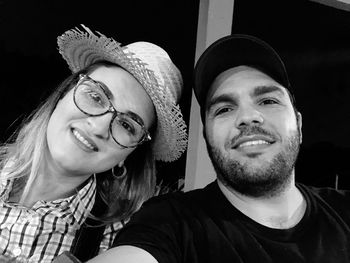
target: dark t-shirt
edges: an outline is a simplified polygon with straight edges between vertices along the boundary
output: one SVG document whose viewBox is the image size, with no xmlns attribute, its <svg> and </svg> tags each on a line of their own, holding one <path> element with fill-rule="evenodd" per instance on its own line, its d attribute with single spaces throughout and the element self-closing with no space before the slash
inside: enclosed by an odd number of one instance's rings
<svg viewBox="0 0 350 263">
<path fill-rule="evenodd" d="M 306 199 L 307 205 L 305 215 L 295 227 L 285 230 L 269 228 L 257 223 L 240 212 L 223 195 L 216 182 L 209 184 L 205 189 L 156 197 L 146 202 L 141 210 L 135 214 L 125 228 L 121 230 L 116 239 L 114 246 L 123 245 L 131 245 L 139 247 L 147 251 L 155 257 L 159 263 L 188 262 L 186 263 L 223 262 L 282 262 L 286 263 L 309 262 L 350 262 L 350 192 L 331 189 L 325 189 L 309 188 L 303 185 L 297 185 Z"/>
</svg>

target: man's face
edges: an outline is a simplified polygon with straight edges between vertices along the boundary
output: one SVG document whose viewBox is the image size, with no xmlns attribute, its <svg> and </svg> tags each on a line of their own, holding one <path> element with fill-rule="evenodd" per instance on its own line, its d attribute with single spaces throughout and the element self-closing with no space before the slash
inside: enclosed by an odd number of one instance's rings
<svg viewBox="0 0 350 263">
<path fill-rule="evenodd" d="M 294 172 L 294 166 L 298 153 L 301 140 L 301 116 L 299 112 L 296 117 L 294 109 L 286 89 L 267 75 L 256 69 L 246 66 L 240 66 L 228 70 L 220 74 L 213 82 L 207 96 L 205 120 L 205 134 L 208 151 L 219 179 L 228 187 L 248 196 L 257 197 L 276 195 L 284 189 L 293 178 Z"/>
</svg>

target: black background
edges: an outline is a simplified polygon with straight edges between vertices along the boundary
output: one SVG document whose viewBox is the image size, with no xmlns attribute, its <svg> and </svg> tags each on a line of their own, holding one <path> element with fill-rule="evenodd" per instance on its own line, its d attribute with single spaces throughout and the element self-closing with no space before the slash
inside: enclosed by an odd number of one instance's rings
<svg viewBox="0 0 350 263">
<path fill-rule="evenodd" d="M 138 41 L 146 41 L 154 43 L 165 49 L 182 73 L 185 85 L 182 98 L 180 104 L 186 121 L 188 124 L 191 98 L 191 81 L 194 62 L 199 1 L 186 0 L 168 1 L 163 0 L 149 1 L 126 1 L 48 0 L 21 0 L 0 0 L 0 59 L 1 71 L 0 86 L 1 90 L 0 103 L 1 120 L 0 125 L 0 138 L 3 143 L 20 123 L 24 116 L 28 115 L 58 84 L 70 74 L 68 67 L 57 50 L 56 37 L 68 30 L 83 24 L 93 31 L 99 31 L 108 37 L 112 37 L 124 45 Z M 184 176 L 186 153 L 177 162 L 165 164 L 158 162 L 160 178 L 166 184 L 171 183 Z"/>
<path fill-rule="evenodd" d="M 1 90 L 0 103 L 1 118 L 0 127 L 0 138 L 2 142 L 13 132 L 23 117 L 31 112 L 55 87 L 61 81 L 70 74 L 68 67 L 57 51 L 56 37 L 67 31 L 83 23 L 94 31 L 98 31 L 124 44 L 139 41 L 149 41 L 161 46 L 165 49 L 183 74 L 185 85 L 183 96 L 180 102 L 186 120 L 188 124 L 191 98 L 191 78 L 194 61 L 199 0 L 158 1 L 71 1 L 63 0 L 37 1 L 0 0 L 0 86 Z M 295 93 L 298 108 L 303 116 L 303 143 L 297 164 L 296 173 L 297 180 L 308 184 L 320 186 L 333 186 L 337 174 L 340 188 L 350 188 L 350 166 L 346 164 L 350 158 L 350 104 L 350 73 L 350 16 L 348 12 L 305 0 L 288 0 L 283 1 L 271 0 L 235 0 L 232 32 L 252 34 L 262 38 L 275 47 L 285 61 Z M 184 177 L 186 154 L 177 162 L 170 164 L 159 163 L 160 179 L 168 183 L 176 182 L 177 178 Z"/>
<path fill-rule="evenodd" d="M 255 35 L 270 43 L 281 55 L 286 64 L 295 93 L 297 106 L 303 117 L 303 142 L 296 168 L 296 179 L 301 182 L 318 186 L 335 186 L 335 176 L 338 175 L 339 188 L 350 188 L 350 168 L 349 164 L 350 160 L 350 59 L 350 16 L 349 12 L 306 0 L 272 1 L 236 0 L 235 3 L 232 33 L 245 33 Z"/>
</svg>

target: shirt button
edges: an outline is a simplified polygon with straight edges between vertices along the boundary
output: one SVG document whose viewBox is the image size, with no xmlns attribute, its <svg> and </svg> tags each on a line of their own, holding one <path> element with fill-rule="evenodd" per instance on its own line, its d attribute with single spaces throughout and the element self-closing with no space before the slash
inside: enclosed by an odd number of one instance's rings
<svg viewBox="0 0 350 263">
<path fill-rule="evenodd" d="M 16 248 L 11 252 L 13 253 L 14 257 L 18 257 L 21 253 L 22 252 L 21 248 L 18 247 Z"/>
</svg>

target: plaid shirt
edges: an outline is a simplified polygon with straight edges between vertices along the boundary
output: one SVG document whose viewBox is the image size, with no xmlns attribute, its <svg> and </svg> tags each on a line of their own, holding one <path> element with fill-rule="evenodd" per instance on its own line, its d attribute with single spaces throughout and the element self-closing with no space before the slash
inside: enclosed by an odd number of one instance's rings
<svg viewBox="0 0 350 263">
<path fill-rule="evenodd" d="M 70 197 L 53 201 L 39 201 L 30 208 L 24 207 L 17 204 L 7 202 L 12 187 L 13 181 L 4 180 L 0 181 L 0 254 L 10 257 L 16 257 L 17 260 L 23 262 L 50 262 L 64 251 L 69 251 L 77 231 L 85 220 L 92 208 L 94 203 L 96 190 L 96 178 L 93 176 L 85 186 L 79 190 L 77 194 Z M 119 222 L 112 225 L 108 225 L 105 230 L 103 240 L 100 245 L 100 252 L 107 250 L 110 247 L 117 232 L 123 225 Z"/>
</svg>

